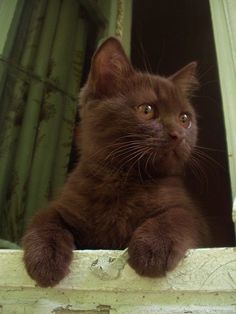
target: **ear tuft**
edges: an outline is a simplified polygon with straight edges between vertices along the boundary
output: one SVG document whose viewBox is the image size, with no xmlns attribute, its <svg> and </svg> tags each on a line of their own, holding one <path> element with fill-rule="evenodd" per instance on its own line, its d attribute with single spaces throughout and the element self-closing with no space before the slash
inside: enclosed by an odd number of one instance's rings
<svg viewBox="0 0 236 314">
<path fill-rule="evenodd" d="M 123 48 L 119 40 L 114 37 L 110 37 L 102 43 L 98 49 L 95 53 L 92 60 L 90 72 L 88 81 L 91 87 L 96 94 L 110 96 L 117 91 L 122 87 L 122 82 L 132 73 L 133 69 L 131 64 L 128 58 L 125 53 Z"/>
<path fill-rule="evenodd" d="M 173 81 L 187 96 L 191 96 L 191 95 L 199 86 L 199 82 L 197 78 L 197 62 L 192 62 L 187 65 L 168 78 Z"/>
</svg>

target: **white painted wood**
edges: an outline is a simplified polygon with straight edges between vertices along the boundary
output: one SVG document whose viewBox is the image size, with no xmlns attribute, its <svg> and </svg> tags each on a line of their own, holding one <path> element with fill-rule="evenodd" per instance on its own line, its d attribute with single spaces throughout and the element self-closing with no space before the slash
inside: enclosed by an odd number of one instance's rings
<svg viewBox="0 0 236 314">
<path fill-rule="evenodd" d="M 232 193 L 233 199 L 236 198 L 236 133 L 235 129 L 236 113 L 236 39 L 236 0 L 210 0 L 210 4 L 216 49 L 217 56 L 222 98 L 227 140 L 229 162 L 231 179 Z"/>
<path fill-rule="evenodd" d="M 190 250 L 177 269 L 169 273 L 165 278 L 153 279 L 141 277 L 130 268 L 126 262 L 126 255 L 121 251 L 75 251 L 70 274 L 57 287 L 44 289 L 37 287 L 33 281 L 26 274 L 22 260 L 22 251 L 4 250 L 0 251 L 0 312 L 9 314 L 28 313 L 44 314 L 49 313 L 62 313 L 66 314 L 79 313 L 126 313 L 206 313 L 236 313 L 236 248 L 217 248 L 215 249 L 206 249 Z"/>
<path fill-rule="evenodd" d="M 218 62 L 218 66 L 220 81 L 224 115 L 225 121 L 226 132 L 228 152 L 228 156 L 230 171 L 232 194 L 234 202 L 232 215 L 236 233 L 236 211 L 235 207 L 236 193 L 236 132 L 235 128 L 236 114 L 236 44 L 236 0 L 210 0 L 210 4 L 214 34 Z"/>
</svg>

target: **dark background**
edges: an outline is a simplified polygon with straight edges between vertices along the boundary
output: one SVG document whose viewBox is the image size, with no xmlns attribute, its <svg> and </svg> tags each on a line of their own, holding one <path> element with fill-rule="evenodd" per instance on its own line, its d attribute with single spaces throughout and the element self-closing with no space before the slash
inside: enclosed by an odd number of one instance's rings
<svg viewBox="0 0 236 314">
<path fill-rule="evenodd" d="M 213 229 L 216 246 L 228 246 L 233 245 L 233 237 L 232 208 L 225 132 L 216 57 L 209 3 L 205 0 L 167 0 L 163 1 L 147 0 L 133 0 L 133 14 L 131 54 L 132 62 L 136 68 L 164 75 L 170 75 L 188 63 L 195 60 L 198 62 L 198 70 L 201 87 L 193 101 L 196 110 L 199 116 L 199 145 L 208 148 L 200 150 L 208 155 L 208 159 L 199 159 L 201 169 L 196 178 L 190 170 L 187 183 L 190 189 L 194 190 L 203 205 L 204 210 L 209 217 L 209 221 Z"/>
</svg>

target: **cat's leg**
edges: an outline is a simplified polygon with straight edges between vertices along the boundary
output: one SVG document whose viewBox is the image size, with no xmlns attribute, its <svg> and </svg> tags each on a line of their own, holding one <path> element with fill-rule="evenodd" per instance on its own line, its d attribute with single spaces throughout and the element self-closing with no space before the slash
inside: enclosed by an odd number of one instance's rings
<svg viewBox="0 0 236 314">
<path fill-rule="evenodd" d="M 166 272 L 175 268 L 184 255 L 187 249 L 201 246 L 202 241 L 207 237 L 207 228 L 203 219 L 182 208 L 174 208 L 166 210 L 166 212 L 152 218 L 147 219 L 144 223 L 135 230 L 128 247 L 129 255 L 129 263 L 138 274 L 153 277 L 164 276 Z"/>
<path fill-rule="evenodd" d="M 54 286 L 68 274 L 69 270 L 69 266 L 71 262 L 73 254 L 72 250 L 74 249 L 74 241 L 73 236 L 65 226 L 59 214 L 55 211 L 51 211 L 38 213 L 33 219 L 27 230 L 22 242 L 24 250 L 24 260 L 27 271 L 31 278 L 37 282 L 39 286 L 43 287 Z"/>
</svg>

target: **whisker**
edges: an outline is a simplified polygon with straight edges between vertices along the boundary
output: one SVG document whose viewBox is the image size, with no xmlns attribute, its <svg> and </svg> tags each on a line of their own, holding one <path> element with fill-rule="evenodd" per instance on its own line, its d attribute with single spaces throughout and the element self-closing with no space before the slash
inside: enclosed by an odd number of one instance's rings
<svg viewBox="0 0 236 314">
<path fill-rule="evenodd" d="M 152 154 L 149 154 L 149 155 L 146 161 L 144 170 L 147 175 L 149 176 L 149 174 L 147 168 L 150 160 L 152 156 Z M 151 147 L 147 152 L 147 153 L 151 151 L 150 150 L 152 151 Z"/>
<path fill-rule="evenodd" d="M 201 187 L 201 177 L 199 175 L 198 168 L 197 170 L 195 164 L 192 159 L 189 163 L 189 168 L 191 172 L 192 172 L 194 176 L 200 184 Z"/>
<path fill-rule="evenodd" d="M 141 183 L 142 181 L 143 183 L 143 180 L 140 167 L 140 160 L 143 156 L 145 153 L 143 153 L 138 159 L 138 170 Z"/>
<path fill-rule="evenodd" d="M 193 152 L 194 155 L 199 157 L 201 159 L 206 162 L 208 162 L 208 164 L 212 166 L 212 162 L 214 164 L 220 168 L 225 172 L 226 172 L 226 169 L 218 162 L 213 158 L 203 152 L 199 150 Z"/>
<path fill-rule="evenodd" d="M 112 161 L 115 157 L 119 157 L 122 156 L 135 149 L 140 149 L 138 148 L 142 149 L 142 146 L 141 145 L 137 145 L 135 146 L 123 149 L 118 151 L 113 154 Z"/>
<path fill-rule="evenodd" d="M 193 156 L 191 158 L 191 166 L 195 168 L 195 172 L 199 175 L 199 181 L 201 185 L 200 185 L 202 189 L 201 188 L 201 193 L 205 191 L 204 190 L 208 191 L 208 178 L 205 171 L 203 169 L 199 163 L 199 162 L 200 161 Z M 201 179 L 203 179 L 203 185 L 201 180 Z"/>
<path fill-rule="evenodd" d="M 87 161 L 91 160 L 92 159 L 97 155 L 100 153 L 101 153 L 109 148 L 115 147 L 114 148 L 117 146 L 121 146 L 122 144 L 129 145 L 128 142 L 123 143 L 117 142 L 119 140 L 125 137 L 128 137 L 129 135 L 126 136 L 123 136 L 117 139 L 112 143 L 100 149 L 93 154 L 89 156 L 88 155 Z M 140 143 L 140 140 L 137 140 L 137 143 Z"/>
<path fill-rule="evenodd" d="M 195 148 L 199 149 L 197 148 L 209 151 L 217 152 L 228 153 L 224 150 L 216 149 L 202 146 L 196 145 L 195 144 Z"/>
<path fill-rule="evenodd" d="M 200 71 L 199 75 L 198 75 L 200 82 L 206 74 L 211 71 L 213 71 L 211 70 L 215 67 L 212 65 L 208 67 L 209 68 L 204 71 L 205 72 L 201 71 L 203 72 Z"/>
<path fill-rule="evenodd" d="M 212 81 L 207 81 L 203 83 L 201 83 L 201 87 L 203 87 L 204 85 L 204 87 L 210 84 L 214 84 L 218 81 L 216 80 L 210 80 Z"/>
<path fill-rule="evenodd" d="M 125 184 L 127 180 L 130 172 L 136 163 L 138 162 L 138 166 L 139 174 L 141 180 L 143 183 L 143 181 L 140 170 L 140 165 L 139 163 L 142 157 L 144 157 L 148 152 L 148 150 L 145 150 L 143 153 L 142 151 L 138 159 L 135 160 L 131 165 L 127 172 L 126 179 L 124 182 Z M 138 155 L 134 156 L 137 157 L 138 157 Z"/>
<path fill-rule="evenodd" d="M 119 168 L 118 171 L 119 171 L 123 168 L 124 168 L 125 165 L 134 159 L 142 154 L 144 152 L 141 150 L 136 150 L 138 151 L 134 152 L 122 160 L 122 164 Z M 127 159 L 128 157 L 128 161 Z"/>
<path fill-rule="evenodd" d="M 153 155 L 152 160 L 152 164 L 154 170 L 155 168 L 155 161 L 158 154 L 158 152 L 155 152 Z"/>
<path fill-rule="evenodd" d="M 131 157 L 141 150 L 140 147 L 136 147 L 138 148 L 132 148 L 134 149 L 130 150 L 128 154 L 126 153 L 124 157 L 119 160 L 119 164 L 121 164 L 120 168 L 117 170 L 119 171 L 115 170 L 115 172 L 119 172 L 122 168 L 122 163 L 124 162 Z M 109 159 L 107 160 L 105 160 L 104 164 L 103 162 L 103 166 L 105 169 L 106 165 L 108 165 L 110 161 Z"/>
<path fill-rule="evenodd" d="M 137 147 L 141 147 L 140 143 L 135 144 L 134 142 L 133 144 L 129 144 L 127 145 L 121 146 L 115 149 L 106 156 L 105 160 L 110 158 L 112 155 L 119 156 L 119 153 L 125 152 Z"/>
</svg>

